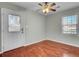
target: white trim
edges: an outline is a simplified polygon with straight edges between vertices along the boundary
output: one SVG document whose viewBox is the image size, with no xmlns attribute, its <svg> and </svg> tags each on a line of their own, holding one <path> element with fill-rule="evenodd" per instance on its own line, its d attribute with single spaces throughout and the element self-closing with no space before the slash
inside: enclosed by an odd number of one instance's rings
<svg viewBox="0 0 79 59">
<path fill-rule="evenodd" d="M 39 43 L 38 42 L 46 40 L 47 39 L 43 39 L 35 42 L 32 42 L 28 44 L 23 45 L 23 46 L 27 46 L 35 43 Z"/>
<path fill-rule="evenodd" d="M 70 43 L 65 42 L 61 41 L 55 40 L 48 38 L 50 39 L 46 39 L 49 40 L 57 42 L 68 45 L 72 46 L 77 47 L 79 48 L 79 45 Z"/>
<path fill-rule="evenodd" d="M 27 46 L 32 44 L 40 42 L 40 41 L 49 40 L 60 43 L 72 46 L 77 47 L 79 48 L 79 45 L 72 44 L 63 42 L 61 41 L 50 39 L 42 39 L 42 40 L 34 42 L 27 44 L 22 45 L 22 46 L 18 46 L 17 48 L 21 47 L 23 46 Z M 8 51 L 9 51 L 9 50 L 4 51 L 0 52 L 1 53 Z M 12 49 L 17 49 L 15 48 L 14 48 Z M 11 48 L 10 51 L 11 49 L 12 50 Z"/>
<path fill-rule="evenodd" d="M 24 46 L 27 46 L 32 44 L 37 43 L 41 41 L 45 40 L 47 39 L 43 39 L 35 42 L 30 42 L 32 43 L 22 45 L 15 48 L 10 49 L 6 50 L 0 52 L 1 53 L 14 49 Z"/>
<path fill-rule="evenodd" d="M 0 52 L 1 53 L 12 50 L 23 46 L 25 45 L 22 45 L 11 49 L 5 50 Z"/>
</svg>

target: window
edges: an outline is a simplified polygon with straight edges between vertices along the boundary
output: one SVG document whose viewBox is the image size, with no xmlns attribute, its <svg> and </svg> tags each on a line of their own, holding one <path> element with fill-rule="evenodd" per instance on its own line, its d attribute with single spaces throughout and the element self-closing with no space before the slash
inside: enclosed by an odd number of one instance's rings
<svg viewBox="0 0 79 59">
<path fill-rule="evenodd" d="M 74 16 L 69 16 L 63 17 L 62 22 L 62 27 L 63 33 L 70 34 L 77 34 L 77 26 L 75 25 L 79 24 L 77 22 L 77 15 L 72 15 Z"/>
<path fill-rule="evenodd" d="M 20 31 L 20 16 L 16 15 L 8 15 L 9 20 L 8 18 L 9 22 L 8 26 L 9 24 L 9 32 L 15 32 Z"/>
</svg>

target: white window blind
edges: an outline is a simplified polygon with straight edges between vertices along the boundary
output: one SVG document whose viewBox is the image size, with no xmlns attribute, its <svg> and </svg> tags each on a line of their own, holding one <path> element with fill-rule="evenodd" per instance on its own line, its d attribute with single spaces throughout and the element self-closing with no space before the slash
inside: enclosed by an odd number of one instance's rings
<svg viewBox="0 0 79 59">
<path fill-rule="evenodd" d="M 69 16 L 63 17 L 62 22 L 62 29 L 63 33 L 68 34 L 77 34 L 77 27 L 78 21 L 77 17 L 78 19 L 77 15 L 72 15 L 74 16 Z"/>
</svg>

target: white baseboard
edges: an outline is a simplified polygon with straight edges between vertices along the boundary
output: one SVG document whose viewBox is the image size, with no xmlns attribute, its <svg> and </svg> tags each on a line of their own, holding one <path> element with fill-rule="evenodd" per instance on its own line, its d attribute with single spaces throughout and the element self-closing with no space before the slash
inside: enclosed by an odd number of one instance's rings
<svg viewBox="0 0 79 59">
<path fill-rule="evenodd" d="M 19 46 L 11 49 L 5 50 L 0 52 L 1 53 L 12 50 L 13 49 L 20 48 L 18 47 L 26 46 L 36 43 L 47 39 L 41 39 L 41 40 L 29 43 L 22 45 Z"/>
<path fill-rule="evenodd" d="M 1 51 L 0 53 L 1 53 L 12 50 L 23 46 L 24 45 L 19 45 L 21 46 L 18 46 L 14 48 L 6 50 Z"/>
<path fill-rule="evenodd" d="M 45 40 L 47 39 L 41 39 L 41 40 L 33 42 L 23 45 L 23 46 L 27 46 L 32 44 L 37 43 L 41 41 Z"/>
<path fill-rule="evenodd" d="M 25 44 L 21 46 L 19 46 L 15 48 L 12 48 L 15 49 L 23 46 L 27 46 L 38 42 L 45 40 L 49 40 L 57 42 L 64 44 L 69 45 L 76 47 L 78 47 L 79 49 L 79 45 L 68 43 L 56 40 L 54 40 L 49 38 L 47 39 L 43 39 L 39 41 L 28 43 L 30 44 Z M 7 51 L 4 51 L 0 52 L 1 53 L 8 51 L 10 50 L 5 50 Z M 12 50 L 11 48 L 10 51 L 11 50 Z"/>
<path fill-rule="evenodd" d="M 72 46 L 77 47 L 79 48 L 79 45 L 70 43 L 65 42 L 61 41 L 55 40 L 48 38 L 46 39 L 49 40 L 57 42 L 68 45 Z"/>
</svg>

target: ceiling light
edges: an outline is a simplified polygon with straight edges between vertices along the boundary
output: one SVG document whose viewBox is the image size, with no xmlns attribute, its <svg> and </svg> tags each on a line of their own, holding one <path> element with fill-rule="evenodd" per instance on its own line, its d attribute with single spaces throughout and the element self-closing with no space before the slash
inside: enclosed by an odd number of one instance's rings
<svg viewBox="0 0 79 59">
<path fill-rule="evenodd" d="M 55 3 L 51 3 L 45 2 L 41 4 L 40 2 L 39 4 L 41 7 L 43 13 L 47 15 L 48 13 L 52 11 L 53 12 L 57 11 L 56 10 L 54 7 L 57 5 Z"/>
</svg>

